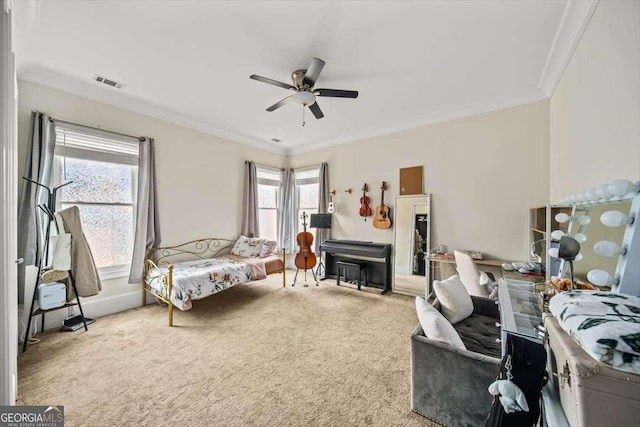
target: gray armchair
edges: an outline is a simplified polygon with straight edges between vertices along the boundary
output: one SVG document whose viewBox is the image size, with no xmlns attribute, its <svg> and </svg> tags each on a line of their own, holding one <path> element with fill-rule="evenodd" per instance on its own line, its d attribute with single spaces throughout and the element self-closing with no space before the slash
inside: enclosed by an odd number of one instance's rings
<svg viewBox="0 0 640 427">
<path fill-rule="evenodd" d="M 454 326 L 468 350 L 458 349 L 444 343 L 427 338 L 419 324 L 411 335 L 411 382 L 412 410 L 436 422 L 449 426 L 480 426 L 484 424 L 491 407 L 492 397 L 486 389 L 497 377 L 500 361 L 500 344 L 496 340 L 500 335 L 500 330 L 495 323 L 499 320 L 498 310 L 494 300 L 472 296 L 474 310 L 472 315 Z M 439 309 L 437 301 L 433 306 Z"/>
</svg>

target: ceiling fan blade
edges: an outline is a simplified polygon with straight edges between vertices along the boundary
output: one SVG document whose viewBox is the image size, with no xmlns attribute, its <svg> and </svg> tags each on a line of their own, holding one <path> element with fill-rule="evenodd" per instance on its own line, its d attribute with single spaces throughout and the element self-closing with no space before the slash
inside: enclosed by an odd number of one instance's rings
<svg viewBox="0 0 640 427">
<path fill-rule="evenodd" d="M 254 74 L 250 76 L 250 79 L 256 80 L 265 83 L 281 87 L 286 89 L 290 89 L 294 90 L 297 89 L 293 86 L 289 84 L 281 82 Z"/>
<path fill-rule="evenodd" d="M 317 96 L 324 97 L 329 97 L 350 98 L 358 98 L 358 91 L 345 90 L 327 89 L 317 89 L 313 91 Z"/>
<path fill-rule="evenodd" d="M 326 62 L 318 58 L 313 58 L 306 72 L 303 80 L 303 84 L 313 87 L 323 68 Z"/>
<path fill-rule="evenodd" d="M 272 112 L 293 100 L 293 95 L 290 96 L 285 98 L 273 105 L 267 108 L 266 111 Z"/>
<path fill-rule="evenodd" d="M 309 106 L 309 107 L 316 119 L 320 119 L 324 117 L 324 115 L 317 102 L 316 102 Z"/>
</svg>

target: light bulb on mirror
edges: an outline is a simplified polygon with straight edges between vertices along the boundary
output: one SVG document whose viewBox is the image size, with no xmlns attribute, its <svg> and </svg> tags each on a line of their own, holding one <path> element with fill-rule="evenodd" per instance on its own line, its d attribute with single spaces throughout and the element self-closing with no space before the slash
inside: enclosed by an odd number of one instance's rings
<svg viewBox="0 0 640 427">
<path fill-rule="evenodd" d="M 600 199 L 607 199 L 611 197 L 613 193 L 610 193 L 608 188 L 608 184 L 602 184 L 597 187 L 596 188 L 595 193 L 596 191 L 596 196 Z"/>
<path fill-rule="evenodd" d="M 574 261 L 579 261 L 583 260 L 584 257 L 583 256 L 580 252 L 578 255 L 577 254 Z"/>
<path fill-rule="evenodd" d="M 585 196 L 588 202 L 589 201 L 595 201 L 599 198 L 597 198 L 595 188 L 594 189 L 590 189 L 585 191 Z"/>
<path fill-rule="evenodd" d="M 590 201 L 589 194 L 588 190 L 586 190 L 579 193 L 581 194 L 582 202 L 584 202 L 585 203 Z"/>
<path fill-rule="evenodd" d="M 608 227 L 617 227 L 630 224 L 633 222 L 633 217 L 630 217 L 619 211 L 607 211 L 600 216 L 600 220 L 602 224 Z"/>
<path fill-rule="evenodd" d="M 590 217 L 586 215 L 582 215 L 582 216 L 577 217 L 577 222 L 581 225 L 586 225 L 590 224 L 591 220 L 591 218 Z"/>
<path fill-rule="evenodd" d="M 632 182 L 628 180 L 622 179 L 617 179 L 608 184 L 607 189 L 608 192 L 615 196 L 623 196 L 630 193 L 638 192 L 638 186 Z"/>
<path fill-rule="evenodd" d="M 566 233 L 560 230 L 554 230 L 551 234 L 551 236 L 553 240 L 557 240 L 559 241 L 562 237 L 566 235 Z"/>
<path fill-rule="evenodd" d="M 589 282 L 598 286 L 611 286 L 617 284 L 618 281 L 617 278 L 613 277 L 607 272 L 603 270 L 596 269 L 588 272 L 587 274 L 587 278 Z"/>
<path fill-rule="evenodd" d="M 602 256 L 611 257 L 619 255 L 623 255 L 626 253 L 626 249 L 621 247 L 615 243 L 610 241 L 599 241 L 593 245 L 594 252 Z"/>
<path fill-rule="evenodd" d="M 558 248 L 550 248 L 548 251 L 548 253 L 551 257 L 558 258 L 559 252 Z"/>
<path fill-rule="evenodd" d="M 553 218 L 559 223 L 565 223 L 570 221 L 571 220 L 571 216 L 565 213 L 559 213 Z"/>
<path fill-rule="evenodd" d="M 585 234 L 581 233 L 578 233 L 574 235 L 574 239 L 580 243 L 582 244 L 583 243 L 587 241 L 587 237 Z"/>
</svg>

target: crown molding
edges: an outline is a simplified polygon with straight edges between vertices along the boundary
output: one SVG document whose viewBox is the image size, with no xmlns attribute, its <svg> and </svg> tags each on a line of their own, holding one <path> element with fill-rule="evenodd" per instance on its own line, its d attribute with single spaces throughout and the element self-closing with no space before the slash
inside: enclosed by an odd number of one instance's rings
<svg viewBox="0 0 640 427">
<path fill-rule="evenodd" d="M 294 147 L 289 150 L 288 155 L 295 155 L 343 144 L 403 131 L 485 113 L 504 109 L 548 99 L 547 94 L 542 90 L 537 88 L 532 90 L 489 99 L 464 105 L 409 118 L 380 126 L 369 127 L 360 131 L 347 134 L 329 141 L 315 141 L 304 147 L 298 148 Z"/>
<path fill-rule="evenodd" d="M 99 87 L 48 70 L 38 69 L 37 72 L 24 73 L 20 76 L 20 80 L 36 84 L 146 116 L 191 129 L 263 150 L 286 156 L 290 156 L 318 150 L 334 146 L 403 131 L 508 108 L 548 99 L 546 92 L 538 88 L 532 90 L 489 99 L 460 106 L 411 117 L 383 125 L 370 127 L 333 138 L 312 141 L 303 147 L 269 146 L 262 141 L 239 133 L 230 132 L 190 118 L 156 105 L 131 97 L 112 89 Z"/>
<path fill-rule="evenodd" d="M 550 97 L 551 97 L 565 70 L 600 0 L 570 0 L 568 3 L 553 41 L 542 72 L 540 77 L 538 86 Z"/>
<path fill-rule="evenodd" d="M 114 89 L 100 87 L 48 70 L 40 68 L 22 74 L 18 76 L 19 80 L 39 85 L 118 108 L 194 130 L 225 139 L 232 143 L 236 142 L 266 151 L 284 155 L 288 155 L 288 149 L 285 147 L 269 145 L 262 141 L 249 136 L 234 132 L 230 132 L 192 118 L 187 117 L 161 106 L 155 105 L 129 96 Z"/>
</svg>

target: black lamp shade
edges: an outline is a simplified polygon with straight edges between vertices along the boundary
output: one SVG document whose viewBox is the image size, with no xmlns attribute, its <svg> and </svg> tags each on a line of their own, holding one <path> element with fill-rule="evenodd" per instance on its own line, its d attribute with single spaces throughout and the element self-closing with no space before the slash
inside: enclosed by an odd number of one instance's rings
<svg viewBox="0 0 640 427">
<path fill-rule="evenodd" d="M 580 251 L 580 244 L 576 240 L 572 238 L 567 236 L 563 236 L 560 240 L 558 251 L 558 257 L 566 261 L 574 261 L 576 257 Z"/>
</svg>

